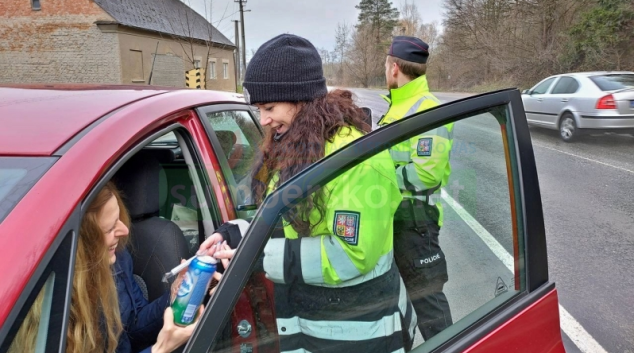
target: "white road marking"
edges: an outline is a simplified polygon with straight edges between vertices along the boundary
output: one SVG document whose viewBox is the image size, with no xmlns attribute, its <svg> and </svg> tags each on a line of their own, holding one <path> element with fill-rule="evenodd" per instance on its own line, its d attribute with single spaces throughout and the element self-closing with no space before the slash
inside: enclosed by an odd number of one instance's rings
<svg viewBox="0 0 634 353">
<path fill-rule="evenodd" d="M 540 144 L 537 143 L 533 143 L 534 146 L 536 146 L 558 152 L 575 157 L 589 161 L 613 168 L 633 174 L 634 174 L 634 171 L 621 167 L 616 166 L 603 162 L 586 157 L 560 150 Z"/>
<path fill-rule="evenodd" d="M 482 240 L 508 269 L 509 271 L 514 272 L 514 258 L 493 236 L 456 201 L 442 188 L 441 196 L 445 202 L 449 205 Z M 559 305 L 560 317 L 560 325 L 562 329 L 566 334 L 583 353 L 608 353 L 581 325 L 562 305 Z"/>
</svg>

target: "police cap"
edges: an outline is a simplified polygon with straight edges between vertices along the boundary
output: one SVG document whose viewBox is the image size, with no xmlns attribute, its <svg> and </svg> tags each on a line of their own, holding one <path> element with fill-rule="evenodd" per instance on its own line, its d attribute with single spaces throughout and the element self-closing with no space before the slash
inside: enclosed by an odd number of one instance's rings
<svg viewBox="0 0 634 353">
<path fill-rule="evenodd" d="M 426 63 L 429 55 L 429 45 L 418 38 L 409 36 L 395 36 L 389 50 L 388 55 L 396 57 L 406 61 L 417 63 Z"/>
</svg>

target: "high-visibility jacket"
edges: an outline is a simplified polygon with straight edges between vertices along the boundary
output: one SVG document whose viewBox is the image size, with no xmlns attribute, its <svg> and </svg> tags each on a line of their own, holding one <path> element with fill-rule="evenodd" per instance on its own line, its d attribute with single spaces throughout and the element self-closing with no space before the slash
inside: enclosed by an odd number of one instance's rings
<svg viewBox="0 0 634 353">
<path fill-rule="evenodd" d="M 271 239 L 265 249 L 264 268 L 268 278 L 277 283 L 291 283 L 295 281 L 312 285 L 342 287 L 362 283 L 386 273 L 392 265 L 393 257 L 393 216 L 402 199 L 393 170 L 393 163 L 387 151 L 383 151 L 352 168 L 325 185 L 325 212 L 324 219 L 316 225 L 311 236 L 300 238 L 291 225 L 284 224 L 285 239 Z M 362 136 L 361 132 L 354 128 L 344 127 L 334 137 L 332 141 L 327 141 L 325 145 L 325 157 Z M 300 271 L 285 271 L 289 263 L 297 264 Z M 315 210 L 310 216 L 312 220 L 317 221 L 320 214 Z M 269 185 L 269 191 L 272 191 L 277 180 L 273 179 Z M 279 252 L 285 246 L 290 247 L 291 251 Z"/>
<path fill-rule="evenodd" d="M 362 162 L 339 176 L 324 186 L 325 214 L 309 236 L 300 237 L 290 224 L 284 224 L 284 238 L 270 238 L 264 250 L 263 267 L 267 277 L 274 282 L 276 319 L 281 352 L 304 352 L 316 347 L 325 352 L 360 351 L 373 353 L 400 352 L 413 340 L 417 319 L 394 261 L 393 248 L 393 224 L 394 214 L 402 199 L 393 170 L 394 166 L 388 151 L 385 150 Z M 344 127 L 324 146 L 326 156 L 362 136 L 356 128 Z M 315 210 L 308 216 L 315 222 L 319 221 L 319 213 Z M 269 193 L 274 189 L 277 179 L 269 183 Z"/>
<path fill-rule="evenodd" d="M 449 162 L 453 139 L 453 130 L 454 124 L 450 123 L 399 143 L 390 148 L 390 154 L 393 159 L 399 188 L 405 200 L 418 200 L 427 205 L 436 206 L 438 210 L 438 225 L 442 227 L 443 219 L 443 211 L 440 202 L 440 187 L 447 184 L 452 169 Z M 390 105 L 388 110 L 377 124 L 381 127 L 410 115 L 438 106 L 440 102 L 434 95 L 430 93 L 425 74 L 396 89 L 391 89 L 389 97 L 384 97 Z"/>
</svg>

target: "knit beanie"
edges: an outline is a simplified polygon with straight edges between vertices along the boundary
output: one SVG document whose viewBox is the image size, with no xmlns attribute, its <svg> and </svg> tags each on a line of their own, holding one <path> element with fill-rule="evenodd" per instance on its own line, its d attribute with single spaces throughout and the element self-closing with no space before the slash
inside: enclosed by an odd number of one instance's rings
<svg viewBox="0 0 634 353">
<path fill-rule="evenodd" d="M 319 54 L 315 47 L 307 40 L 298 36 L 287 34 L 282 34 L 264 43 L 257 51 L 248 64 L 243 85 L 245 100 L 250 104 L 276 102 L 290 102 L 311 101 L 327 94 L 326 80 L 323 76 L 322 62 Z"/>
</svg>

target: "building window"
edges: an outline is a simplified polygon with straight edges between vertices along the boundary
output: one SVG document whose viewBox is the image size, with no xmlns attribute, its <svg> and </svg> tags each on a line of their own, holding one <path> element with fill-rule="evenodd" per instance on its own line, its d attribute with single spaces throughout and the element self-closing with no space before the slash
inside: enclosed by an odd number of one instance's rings
<svg viewBox="0 0 634 353">
<path fill-rule="evenodd" d="M 201 59 L 199 57 L 195 57 L 197 58 L 194 58 L 193 65 L 195 69 L 200 69 L 201 67 Z"/>
<path fill-rule="evenodd" d="M 32 11 L 33 10 L 41 10 L 41 7 L 40 0 L 31 0 Z"/>
<path fill-rule="evenodd" d="M 229 78 L 228 73 L 229 69 L 228 71 L 228 63 L 223 63 L 223 75 L 224 79 L 228 79 Z"/>
<path fill-rule="evenodd" d="M 209 67 L 208 72 L 209 70 L 209 79 L 215 79 L 217 78 L 216 73 L 216 63 L 215 59 L 213 59 L 209 61 Z"/>
<path fill-rule="evenodd" d="M 143 54 L 141 50 L 130 50 L 130 60 L 129 64 L 132 83 L 145 83 L 144 77 L 143 62 Z"/>
</svg>

